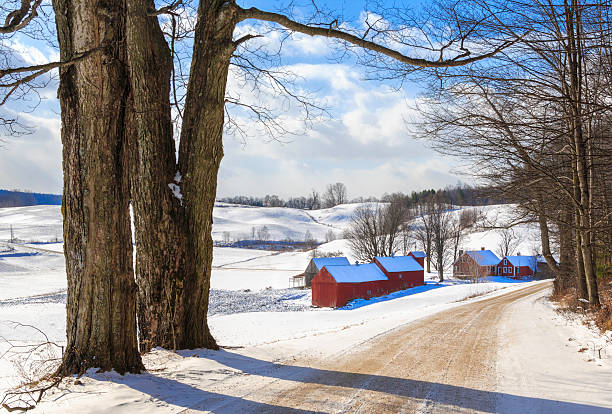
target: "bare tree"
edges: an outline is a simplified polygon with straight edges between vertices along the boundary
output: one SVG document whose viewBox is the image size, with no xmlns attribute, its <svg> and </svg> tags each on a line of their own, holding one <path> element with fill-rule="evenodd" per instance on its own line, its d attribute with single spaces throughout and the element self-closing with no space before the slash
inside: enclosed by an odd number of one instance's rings
<svg viewBox="0 0 612 414">
<path fill-rule="evenodd" d="M 407 255 L 413 250 L 414 240 L 414 227 L 409 224 L 405 223 L 400 227 L 400 232 L 402 251 L 402 255 Z M 407 219 L 410 220 L 410 218 Z"/>
<path fill-rule="evenodd" d="M 516 249 L 519 245 L 521 241 L 512 228 L 505 228 L 497 231 L 500 237 L 497 247 L 497 252 L 501 258 L 506 256 L 513 255 Z"/>
<path fill-rule="evenodd" d="M 257 239 L 260 241 L 268 241 L 268 240 L 270 236 L 268 227 L 265 224 L 257 229 Z"/>
<path fill-rule="evenodd" d="M 599 304 L 595 264 L 606 256 L 597 253 L 606 251 L 605 243 L 596 241 L 609 238 L 612 231 L 608 220 L 610 216 L 609 189 L 602 177 L 609 177 L 612 154 L 607 137 L 612 114 L 610 104 L 610 26 L 609 5 L 601 2 L 581 2 L 574 0 L 561 3 L 512 1 L 462 2 L 468 12 L 455 9 L 461 19 L 471 20 L 480 10 L 497 12 L 487 29 L 502 36 L 509 35 L 519 40 L 512 47 L 482 66 L 435 73 L 435 83 L 444 87 L 429 96 L 424 113 L 426 120 L 426 136 L 436 138 L 438 150 L 469 160 L 471 173 L 495 186 L 501 194 L 519 203 L 522 218 L 512 223 L 537 222 L 540 227 L 543 254 L 551 268 L 558 275 L 564 274 L 568 263 L 558 263 L 551 251 L 551 234 L 557 232 L 565 238 L 562 244 L 567 248 L 569 236 L 575 248 L 576 285 L 578 294 L 594 305 Z M 564 261 L 571 256 L 563 254 Z"/>
<path fill-rule="evenodd" d="M 467 231 L 474 228 L 482 219 L 482 214 L 480 210 L 476 208 L 462 209 L 459 214 L 454 216 L 450 219 L 451 235 L 453 247 L 453 263 L 458 259 L 459 248 Z"/>
<path fill-rule="evenodd" d="M 337 205 L 346 203 L 348 200 L 346 187 L 343 183 L 337 182 L 338 183 L 328 185 L 324 194 L 323 195 L 323 208 L 329 208 L 333 207 Z"/>
<path fill-rule="evenodd" d="M 380 210 L 379 206 L 365 205 L 357 208 L 354 213 L 350 225 L 343 235 L 349 246 L 358 260 L 368 262 L 372 261 L 374 257 L 382 255 L 383 250 L 380 235 L 382 231 L 380 219 Z"/>
<path fill-rule="evenodd" d="M 229 231 L 224 231 L 223 234 L 223 241 L 226 245 L 227 244 L 231 241 L 231 235 Z"/>
<path fill-rule="evenodd" d="M 307 207 L 309 210 L 313 210 L 321 208 L 321 201 L 320 196 L 318 192 L 314 190 L 312 190 L 311 194 L 308 196 L 307 201 Z"/>
<path fill-rule="evenodd" d="M 309 248 L 315 248 L 317 245 L 318 244 L 316 239 L 315 239 L 309 229 L 305 233 L 304 237 L 304 241 Z"/>
<path fill-rule="evenodd" d="M 369 204 L 361 206 L 356 209 L 349 227 L 345 232 L 344 237 L 347 241 L 355 256 L 360 260 L 368 262 L 372 261 L 376 256 L 391 256 L 397 253 L 401 248 L 401 230 L 407 217 L 406 210 L 397 204 L 392 203 L 387 205 L 373 204 Z"/>
<path fill-rule="evenodd" d="M 431 198 L 429 198 L 416 206 L 416 212 L 417 217 L 414 229 L 414 234 L 417 242 L 426 255 L 426 272 L 431 273 L 432 248 L 433 230 L 433 222 L 432 224 L 433 217 L 429 214 L 433 209 L 433 203 Z"/>
<path fill-rule="evenodd" d="M 487 267 L 485 266 L 480 266 L 476 260 L 468 260 L 465 264 L 463 268 L 467 275 L 470 280 L 474 283 L 478 283 L 483 280 L 488 276 Z M 473 253 L 476 258 L 480 254 L 477 250 Z"/>
<path fill-rule="evenodd" d="M 444 280 L 444 270 L 453 263 L 453 243 L 454 231 L 458 232 L 458 226 L 454 225 L 453 214 L 449 205 L 442 201 L 439 196 L 434 196 L 430 204 L 430 208 L 428 216 L 431 232 L 431 250 L 433 267 L 437 272 L 440 283 Z"/>
</svg>

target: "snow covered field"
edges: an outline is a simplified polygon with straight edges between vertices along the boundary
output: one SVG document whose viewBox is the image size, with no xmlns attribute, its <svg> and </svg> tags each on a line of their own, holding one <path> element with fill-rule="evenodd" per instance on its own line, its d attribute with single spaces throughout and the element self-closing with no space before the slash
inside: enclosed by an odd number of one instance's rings
<svg viewBox="0 0 612 414">
<path fill-rule="evenodd" d="M 33 206 L 35 207 L 0 208 L 0 321 L 12 320 L 43 327 L 53 340 L 64 340 L 63 304 L 57 302 L 66 289 L 65 269 L 62 244 L 55 241 L 62 238 L 60 206 Z M 281 303 L 280 308 L 303 309 L 309 298 L 285 299 L 287 295 L 275 290 L 288 288 L 290 277 L 303 272 L 310 259 L 310 252 L 275 252 L 262 250 L 215 247 L 211 285 L 213 296 L 220 296 L 212 301 L 211 310 L 213 314 L 228 313 L 225 304 L 215 309 L 216 303 L 222 304 L 232 297 L 237 304 L 236 308 L 251 311 L 255 309 L 253 303 L 262 302 L 262 309 L 274 309 L 275 303 Z M 339 234 L 346 228 L 354 211 L 360 204 L 341 205 L 330 209 L 305 211 L 283 208 L 261 208 L 218 203 L 214 211 L 213 236 L 219 240 L 226 231 L 237 237 L 243 232 L 247 238 L 251 228 L 264 225 L 269 228 L 271 239 L 300 239 L 307 230 L 316 238 L 323 239 L 330 229 Z M 481 245 L 493 248 L 498 236 L 495 231 L 471 234 L 465 244 L 474 248 Z M 344 240 L 336 240 L 318 247 L 319 252 L 340 251 L 347 255 L 350 261 L 354 260 Z M 512 206 L 489 206 L 482 209 L 491 221 L 497 216 L 506 216 L 511 213 Z M 7 332 L 6 327 L 0 322 L 0 334 L 13 338 L 28 338 L 28 333 Z M 14 235 L 20 242 L 10 247 L 1 243 L 11 237 L 11 226 Z M 255 301 L 255 292 L 262 292 Z M 493 288 L 497 284 L 490 284 L 486 289 Z M 530 229 L 524 228 L 523 233 L 529 233 Z M 459 289 L 482 289 L 463 287 Z"/>
<path fill-rule="evenodd" d="M 354 302 L 344 310 L 314 309 L 310 307 L 310 292 L 306 290 L 288 289 L 289 277 L 303 272 L 310 259 L 310 252 L 275 252 L 262 250 L 215 247 L 211 285 L 210 328 L 221 346 L 249 347 L 298 341 L 313 345 L 321 335 L 343 331 L 343 337 L 356 343 L 391 330 L 408 322 L 485 297 L 521 288 L 526 284 L 502 278 L 492 278 L 489 283 L 474 284 L 451 280 L 441 284 L 434 284 L 435 274 L 426 275 L 428 282 L 426 286 L 395 293 L 384 298 Z M 23 242 L 4 246 L 0 241 L 0 337 L 17 344 L 43 342 L 44 336 L 31 326 L 41 329 L 49 340 L 62 345 L 65 341 L 65 268 L 61 242 L 56 242 L 57 234 L 61 235 L 61 216 L 57 205 L 0 209 L 0 240 L 9 239 L 11 225 L 15 236 Z M 280 208 L 260 208 L 219 204 L 214 211 L 213 237 L 219 241 L 227 231 L 234 237 L 248 237 L 252 227 L 265 225 L 270 230 L 270 238 L 302 240 L 306 231 L 321 240 L 330 229 L 339 235 L 347 226 L 356 204 L 309 212 Z M 474 250 L 482 246 L 494 250 L 500 235 L 493 230 L 469 235 L 463 245 Z M 0 390 L 19 382 L 24 377 L 6 357 L 0 360 Z M 522 226 L 516 230 L 524 239 L 518 249 L 528 255 L 536 242 L 532 226 Z M 489 206 L 481 209 L 488 218 L 502 220 L 513 211 L 511 206 Z M 354 261 L 343 239 L 320 245 L 319 251 L 341 251 Z M 145 357 L 150 362 L 158 358 L 172 358 L 162 350 Z M 0 356 L 7 349 L 5 344 L 0 346 Z"/>
</svg>

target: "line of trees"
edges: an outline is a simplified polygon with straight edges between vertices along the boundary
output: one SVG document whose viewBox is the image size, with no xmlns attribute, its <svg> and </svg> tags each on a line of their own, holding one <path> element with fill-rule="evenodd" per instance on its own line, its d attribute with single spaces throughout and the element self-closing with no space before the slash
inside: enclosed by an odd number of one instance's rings
<svg viewBox="0 0 612 414">
<path fill-rule="evenodd" d="M 346 184 L 339 182 L 333 184 L 329 184 L 322 195 L 314 189 L 308 196 L 294 197 L 284 200 L 276 195 L 268 195 L 261 197 L 235 196 L 231 197 L 219 198 L 218 201 L 223 202 L 262 207 L 284 207 L 308 210 L 314 210 L 324 208 L 329 208 L 349 202 Z"/>
<path fill-rule="evenodd" d="M 350 248 L 358 259 L 369 263 L 377 256 L 391 256 L 401 252 L 405 255 L 410 251 L 416 249 L 424 251 L 427 256 L 425 266 L 428 273 L 433 268 L 437 273 L 440 281 L 444 281 L 444 272 L 457 258 L 460 245 L 466 232 L 476 226 L 482 218 L 477 209 L 467 209 L 455 214 L 456 207 L 446 201 L 445 194 L 441 191 L 422 199 L 419 203 L 413 204 L 410 199 L 399 194 L 389 198 L 387 202 L 366 204 L 356 209 L 349 226 L 344 235 Z"/>
<path fill-rule="evenodd" d="M 424 202 L 433 196 L 443 199 L 446 203 L 459 206 L 479 206 L 509 203 L 510 199 L 501 195 L 495 195 L 493 188 L 460 184 L 437 190 L 432 189 L 419 191 L 413 191 L 409 194 L 398 192 L 389 194 L 385 193 L 379 198 L 373 196 L 348 199 L 347 187 L 342 183 L 336 183 L 327 185 L 325 193 L 321 194 L 314 190 L 308 196 L 296 197 L 291 197 L 285 200 L 276 195 L 267 195 L 263 197 L 238 196 L 218 198 L 217 201 L 229 203 L 262 207 L 284 207 L 308 210 L 314 210 L 324 208 L 328 208 L 345 203 L 388 202 L 401 199 L 407 205 L 414 206 Z"/>
<path fill-rule="evenodd" d="M 435 84 L 444 86 L 425 98 L 420 108 L 424 116 L 423 137 L 435 140 L 435 148 L 448 155 L 458 156 L 472 165 L 471 172 L 502 196 L 520 204 L 517 223 L 531 221 L 539 224 L 543 255 L 556 276 L 556 291 L 575 290 L 577 298 L 585 299 L 593 305 L 599 305 L 598 276 L 612 267 L 612 141 L 610 137 L 612 122 L 612 50 L 610 2 L 570 0 L 555 2 L 544 0 L 525 2 L 519 0 L 482 2 L 469 0 L 463 2 L 461 11 L 453 10 L 460 20 L 471 21 L 480 14 L 492 12 L 497 17 L 482 28 L 494 36 L 511 36 L 518 40 L 514 45 L 485 63 L 474 65 L 469 69 L 432 73 Z"/>
<path fill-rule="evenodd" d="M 36 193 L 25 191 L 21 191 L 15 190 L 11 191 L 7 190 L 0 190 L 0 207 L 16 207 L 23 206 L 46 205 L 61 205 L 61 196 L 53 194 Z"/>
</svg>

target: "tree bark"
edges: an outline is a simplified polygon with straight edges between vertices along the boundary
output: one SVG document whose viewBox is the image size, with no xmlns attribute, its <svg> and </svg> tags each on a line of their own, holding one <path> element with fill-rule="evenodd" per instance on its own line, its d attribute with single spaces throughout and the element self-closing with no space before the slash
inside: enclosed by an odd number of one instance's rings
<svg viewBox="0 0 612 414">
<path fill-rule="evenodd" d="M 559 266 L 551 251 L 550 246 L 550 234 L 546 217 L 542 211 L 538 215 L 538 221 L 541 237 L 542 253 L 549 267 L 555 276 L 556 279 L 559 279 Z M 539 208 L 543 207 L 542 206 L 540 201 Z"/>
<path fill-rule="evenodd" d="M 195 271 L 194 276 L 187 280 L 185 288 L 190 294 L 186 301 L 186 347 L 200 347 L 217 348 L 216 343 L 209 330 L 207 322 L 207 316 L 213 250 L 211 233 L 212 227 L 212 214 L 216 195 L 217 175 L 223 153 L 222 137 L 224 124 L 224 109 L 226 84 L 231 55 L 235 49 L 232 37 L 236 21 L 235 9 L 223 1 L 208 0 L 200 2 L 194 41 L 194 50 L 186 99 L 179 151 L 179 168 L 183 175 L 182 189 L 190 239 L 189 244 L 193 248 Z"/>
<path fill-rule="evenodd" d="M 134 115 L 132 128 L 136 131 L 130 144 L 131 192 L 134 217 L 136 249 L 136 278 L 138 286 L 138 315 L 141 350 L 146 351 L 156 346 L 172 349 L 184 348 L 185 318 L 185 280 L 193 276 L 194 267 L 187 249 L 188 232 L 182 200 L 172 194 L 180 194 L 180 177 L 177 170 L 170 102 L 170 78 L 173 64 L 170 52 L 156 17 L 147 15 L 147 11 L 155 8 L 152 0 L 127 0 L 127 11 L 126 36 L 128 45 L 127 52 L 130 71 L 130 80 L 134 98 Z"/>
<path fill-rule="evenodd" d="M 562 219 L 558 224 L 559 234 L 559 269 L 560 277 L 562 280 L 562 287 L 565 288 L 576 287 L 577 278 L 573 277 L 576 271 L 575 262 L 572 258 L 575 257 L 575 252 L 573 248 L 572 235 L 572 229 L 568 226 L 572 219 L 571 211 L 564 208 L 561 213 Z"/>
<path fill-rule="evenodd" d="M 124 162 L 124 148 L 129 132 L 125 127 L 130 94 L 125 65 L 123 2 L 119 0 L 109 0 L 103 4 L 93 0 L 53 0 L 62 61 L 70 60 L 75 54 L 102 46 L 102 51 L 71 66 L 60 69 L 59 97 L 61 108 L 64 179 L 64 191 L 62 203 L 67 280 L 67 348 L 58 373 L 65 375 L 80 373 L 91 367 L 107 370 L 138 372 L 142 366 L 137 344 L 135 307 L 136 291 L 133 274 L 131 236 L 128 208 L 127 174 Z"/>
<path fill-rule="evenodd" d="M 570 136 L 575 159 L 574 166 L 574 184 L 578 191 L 577 197 L 578 205 L 576 210 L 578 218 L 577 234 L 580 239 L 578 253 L 581 257 L 583 265 L 589 303 L 599 305 L 598 289 L 593 258 L 590 214 L 591 216 L 588 176 L 588 167 L 586 147 L 584 132 L 582 81 L 583 77 L 582 66 L 583 52 L 582 48 L 581 17 L 577 0 L 571 0 L 571 5 L 564 1 L 567 33 L 567 51 L 569 75 L 569 83 L 566 87 L 569 100 L 570 126 Z"/>
</svg>

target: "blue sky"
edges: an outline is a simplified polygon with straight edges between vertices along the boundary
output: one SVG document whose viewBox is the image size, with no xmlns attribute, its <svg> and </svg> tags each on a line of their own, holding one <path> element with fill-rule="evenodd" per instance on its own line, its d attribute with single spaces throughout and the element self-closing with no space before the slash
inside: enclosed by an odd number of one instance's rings
<svg viewBox="0 0 612 414">
<path fill-rule="evenodd" d="M 386 192 L 406 192 L 455 184 L 459 178 L 453 174 L 450 160 L 443 158 L 427 147 L 427 142 L 415 140 L 406 122 L 417 118 L 412 106 L 421 86 L 410 81 L 398 92 L 392 83 L 364 81 L 365 71 L 351 60 L 339 62 L 330 59 L 330 43 L 325 39 L 296 35 L 284 43 L 281 62 L 283 68 L 301 76 L 295 86 L 311 94 L 314 99 L 327 107 L 331 115 L 314 121 L 304 130 L 300 111 L 293 105 L 286 105 L 273 94 L 255 95 L 234 76 L 230 75 L 227 94 L 257 101 L 276 109 L 287 128 L 300 133 L 273 139 L 237 111 L 234 116 L 241 120 L 247 136 L 227 134 L 224 138 L 224 156 L 219 175 L 218 196 L 276 194 L 282 197 L 304 195 L 312 189 L 322 191 L 328 183 L 340 181 L 347 185 L 350 197 L 373 195 L 379 196 Z M 22 115 L 23 120 L 34 128 L 33 134 L 16 137 L 3 137 L 0 152 L 0 188 L 17 188 L 35 191 L 61 193 L 62 186 L 59 106 L 55 97 L 56 82 L 42 90 L 43 102 L 32 112 Z M 57 51 L 45 44 L 22 38 L 15 38 L 17 48 L 26 63 L 36 63 L 57 59 Z M 355 21 L 362 14 L 364 2 L 328 1 L 328 7 L 343 8 L 347 21 Z M 275 11 L 280 2 L 242 0 L 242 5 Z M 278 39 L 272 34 L 258 41 L 274 48 Z M 26 103 L 18 103 L 3 110 L 21 111 L 28 108 Z M 247 21 L 240 30 L 250 29 L 257 22 Z"/>
</svg>

